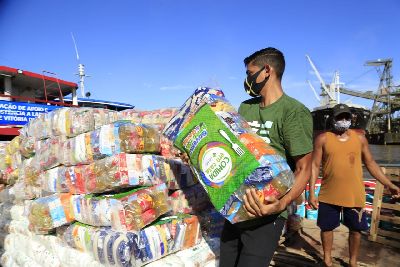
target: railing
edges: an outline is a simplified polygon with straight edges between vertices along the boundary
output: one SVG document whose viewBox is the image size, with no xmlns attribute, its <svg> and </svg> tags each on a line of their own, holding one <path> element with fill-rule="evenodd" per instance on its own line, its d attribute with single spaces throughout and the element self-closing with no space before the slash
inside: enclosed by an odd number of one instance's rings
<svg viewBox="0 0 400 267">
<path fill-rule="evenodd" d="M 57 106 L 76 107 L 75 105 L 63 102 L 53 101 L 34 98 L 22 96 L 16 96 L 10 95 L 0 94 L 0 97 L 8 98 L 12 100 L 16 100 L 24 102 L 37 103 L 45 104 L 49 104 Z"/>
</svg>

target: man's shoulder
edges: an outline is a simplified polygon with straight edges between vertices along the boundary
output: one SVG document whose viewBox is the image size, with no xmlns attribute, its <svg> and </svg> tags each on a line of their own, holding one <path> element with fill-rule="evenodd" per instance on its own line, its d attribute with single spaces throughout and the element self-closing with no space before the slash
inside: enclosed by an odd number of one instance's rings
<svg viewBox="0 0 400 267">
<path fill-rule="evenodd" d="M 254 109 L 255 106 L 259 107 L 260 101 L 261 103 L 261 97 L 255 97 L 257 98 L 252 98 L 244 101 L 240 104 L 239 109 L 239 114 L 241 114 L 243 116 L 249 112 Z"/>
<path fill-rule="evenodd" d="M 246 100 L 241 103 L 241 106 L 251 105 L 255 105 L 256 103 L 256 105 L 260 104 L 261 100 L 261 97 L 253 97 L 255 98 L 251 98 Z"/>
<path fill-rule="evenodd" d="M 288 94 L 284 94 L 283 99 L 284 107 L 288 109 L 289 110 L 305 110 L 309 111 L 309 110 L 303 103 L 296 99 L 287 95 Z"/>
</svg>

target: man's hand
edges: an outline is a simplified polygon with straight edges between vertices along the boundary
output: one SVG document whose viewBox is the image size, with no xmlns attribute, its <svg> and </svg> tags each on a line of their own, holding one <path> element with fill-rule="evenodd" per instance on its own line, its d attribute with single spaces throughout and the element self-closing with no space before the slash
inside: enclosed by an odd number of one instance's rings
<svg viewBox="0 0 400 267">
<path fill-rule="evenodd" d="M 185 152 L 181 152 L 180 151 L 179 156 L 183 163 L 188 164 L 190 163 L 190 160 L 188 156 Z"/>
<path fill-rule="evenodd" d="M 268 197 L 264 199 L 262 192 L 253 188 L 248 190 L 247 188 L 246 193 L 243 197 L 244 201 L 244 207 L 247 213 L 251 217 L 260 217 L 281 212 L 286 208 L 279 200 L 274 197 Z"/>
<path fill-rule="evenodd" d="M 389 185 L 389 189 L 392 195 L 392 199 L 393 198 L 397 199 L 400 198 L 400 191 L 399 187 L 398 187 L 392 183 Z"/>
<path fill-rule="evenodd" d="M 319 204 L 318 201 L 318 197 L 314 196 L 316 195 L 310 193 L 308 200 L 308 202 L 314 210 L 318 209 Z"/>
</svg>

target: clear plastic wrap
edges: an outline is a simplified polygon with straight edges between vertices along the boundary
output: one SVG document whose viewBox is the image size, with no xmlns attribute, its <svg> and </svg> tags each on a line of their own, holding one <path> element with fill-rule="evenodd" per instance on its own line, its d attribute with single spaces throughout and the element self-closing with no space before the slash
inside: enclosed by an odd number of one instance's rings
<svg viewBox="0 0 400 267">
<path fill-rule="evenodd" d="M 55 168 L 45 171 L 40 174 L 41 187 L 43 191 L 49 192 L 52 193 L 68 193 L 70 189 L 69 188 L 68 183 L 66 177 L 66 170 L 67 168 L 63 166 L 60 166 Z"/>
<path fill-rule="evenodd" d="M 155 220 L 161 215 L 171 210 L 168 202 L 167 189 L 165 184 L 161 184 L 153 187 L 137 190 L 137 189 L 124 193 L 113 196 L 110 200 L 111 208 L 111 225 L 114 230 L 123 231 L 137 231 Z"/>
<path fill-rule="evenodd" d="M 176 190 L 169 195 L 169 199 L 172 210 L 172 214 L 181 213 L 187 213 L 198 212 L 212 207 L 212 205 L 207 194 L 204 189 L 200 184 L 198 184 L 191 187 L 180 190 Z"/>
<path fill-rule="evenodd" d="M 49 116 L 51 124 L 52 134 L 54 136 L 66 136 L 67 134 L 66 122 L 67 120 L 67 115 L 70 108 L 60 108 L 49 113 Z"/>
<path fill-rule="evenodd" d="M 32 232 L 45 234 L 53 229 L 73 221 L 74 219 L 73 214 L 73 210 L 72 205 L 74 196 L 67 194 L 55 194 L 50 196 L 37 199 L 31 203 L 29 209 L 29 213 L 28 218 L 30 223 L 29 227 Z"/>
<path fill-rule="evenodd" d="M 203 240 L 201 235 L 199 222 L 197 216 L 187 215 L 171 216 L 156 223 L 137 232 L 122 232 L 114 231 L 108 228 L 97 228 L 77 223 L 70 225 L 63 234 L 64 241 L 70 246 L 93 255 L 95 260 L 103 264 L 110 266 L 130 267 L 131 266 L 142 266 L 172 253 L 193 247 L 197 245 Z M 88 245 L 90 239 L 92 244 Z"/>
<path fill-rule="evenodd" d="M 80 134 L 92 131 L 95 129 L 95 122 L 92 108 L 71 108 L 67 110 L 66 115 L 66 134 L 69 138 L 70 137 L 76 136 Z"/>
<path fill-rule="evenodd" d="M 129 121 L 133 123 L 140 123 L 142 119 L 141 115 L 141 111 L 140 111 L 133 109 L 128 109 L 118 112 L 118 120 L 125 121 Z"/>
<path fill-rule="evenodd" d="M 155 127 L 150 125 L 142 124 L 135 124 L 127 123 L 119 126 L 119 135 L 121 151 L 128 153 L 160 153 L 160 135 L 159 130 Z"/>
<path fill-rule="evenodd" d="M 40 140 L 35 143 L 35 149 L 36 153 L 35 157 L 36 159 L 35 161 L 37 165 L 35 169 L 44 170 L 50 169 L 59 165 L 62 163 L 62 158 L 63 152 L 62 145 L 65 140 L 65 137 L 54 137 L 44 140 Z"/>
<path fill-rule="evenodd" d="M 24 137 L 26 138 L 21 138 L 21 141 L 19 149 L 20 153 L 23 157 L 28 158 L 32 157 L 35 153 L 35 139 L 31 137 Z"/>
</svg>

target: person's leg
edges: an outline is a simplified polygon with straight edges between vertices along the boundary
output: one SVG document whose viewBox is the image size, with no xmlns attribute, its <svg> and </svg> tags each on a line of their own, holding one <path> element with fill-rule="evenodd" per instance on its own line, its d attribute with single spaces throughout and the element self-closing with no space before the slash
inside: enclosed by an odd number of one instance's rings
<svg viewBox="0 0 400 267">
<path fill-rule="evenodd" d="M 241 247 L 240 235 L 240 231 L 233 225 L 229 221 L 225 220 L 225 223 L 222 231 L 220 241 L 221 239 L 220 246 L 220 258 L 219 267 L 232 267 L 236 266 L 239 258 Z"/>
<path fill-rule="evenodd" d="M 349 264 L 350 267 L 357 267 L 357 260 L 359 249 L 361 237 L 361 233 L 357 231 L 350 231 L 349 234 L 349 253 L 350 257 Z"/>
<path fill-rule="evenodd" d="M 243 246 L 242 250 L 240 254 L 238 263 L 237 267 L 247 267 L 252 266 L 259 267 L 257 266 L 265 267 L 269 266 L 270 263 L 278 245 L 286 219 L 279 217 L 270 221 L 268 221 L 260 226 L 243 230 L 241 237 L 241 239 Z"/>
<path fill-rule="evenodd" d="M 317 223 L 321 230 L 321 238 L 324 254 L 324 261 L 327 266 L 332 266 L 332 255 L 331 257 L 333 242 L 333 230 L 340 225 L 340 215 L 341 207 L 339 206 L 329 204 L 321 202 L 319 204 Z"/>
<path fill-rule="evenodd" d="M 332 255 L 331 255 L 333 243 L 333 231 L 321 231 L 321 237 L 324 254 L 324 263 L 328 266 L 332 266 Z"/>
<path fill-rule="evenodd" d="M 357 261 L 360 243 L 361 241 L 361 231 L 364 231 L 368 229 L 368 224 L 366 219 L 366 215 L 363 209 L 359 208 L 343 208 L 343 224 L 349 228 L 349 256 L 350 258 L 349 263 L 350 267 L 357 266 Z"/>
</svg>

